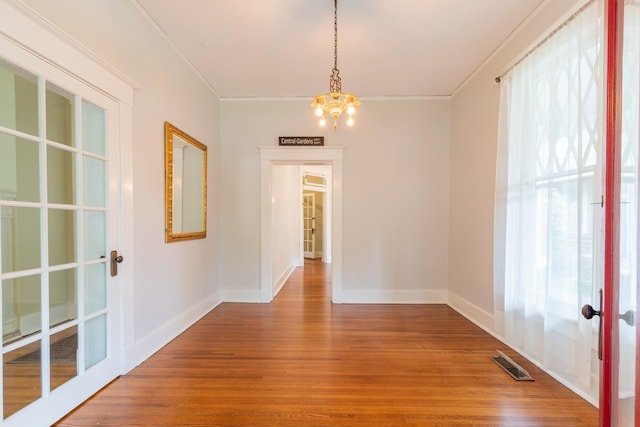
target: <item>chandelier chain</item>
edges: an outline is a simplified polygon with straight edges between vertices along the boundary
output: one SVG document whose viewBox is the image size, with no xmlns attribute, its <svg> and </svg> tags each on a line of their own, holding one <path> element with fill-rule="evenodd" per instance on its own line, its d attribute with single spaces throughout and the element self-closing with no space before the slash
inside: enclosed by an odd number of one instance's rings
<svg viewBox="0 0 640 427">
<path fill-rule="evenodd" d="M 338 67 L 337 64 L 337 48 L 338 42 L 337 31 L 338 33 L 337 24 L 337 0 L 334 0 L 334 68 L 336 71 Z"/>
<path fill-rule="evenodd" d="M 334 68 L 332 69 L 332 73 L 330 77 L 329 88 L 330 93 L 341 93 L 342 91 L 341 80 L 337 64 L 337 47 L 338 43 L 337 30 L 337 0 L 334 0 Z"/>
</svg>

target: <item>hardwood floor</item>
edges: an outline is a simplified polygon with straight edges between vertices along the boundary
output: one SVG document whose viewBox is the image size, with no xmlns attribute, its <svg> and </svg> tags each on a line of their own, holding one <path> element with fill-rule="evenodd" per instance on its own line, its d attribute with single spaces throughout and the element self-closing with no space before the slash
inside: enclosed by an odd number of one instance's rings
<svg viewBox="0 0 640 427">
<path fill-rule="evenodd" d="M 140 366 L 115 381 L 57 424 L 61 426 L 399 426 L 598 426 L 598 414 L 596 409 L 445 305 L 333 305 L 330 301 L 329 273 L 322 263 L 308 260 L 303 268 L 298 268 L 272 304 L 222 304 Z M 531 373 L 536 382 L 515 382 L 489 358 L 497 349 L 503 351 Z"/>
</svg>

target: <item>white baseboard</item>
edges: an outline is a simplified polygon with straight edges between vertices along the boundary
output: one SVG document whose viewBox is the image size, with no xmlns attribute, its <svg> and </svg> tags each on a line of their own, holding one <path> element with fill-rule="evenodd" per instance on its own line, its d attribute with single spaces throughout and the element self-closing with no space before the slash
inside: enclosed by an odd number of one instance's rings
<svg viewBox="0 0 640 427">
<path fill-rule="evenodd" d="M 222 302 L 220 295 L 214 294 L 159 327 L 150 334 L 139 340 L 130 347 L 125 349 L 125 373 L 129 371 L 144 361 L 199 320 Z"/>
<path fill-rule="evenodd" d="M 222 302 L 247 303 L 260 303 L 262 302 L 260 289 L 243 289 L 239 290 L 226 288 L 223 291 L 223 295 Z"/>
<path fill-rule="evenodd" d="M 17 321 L 17 320 L 14 316 L 13 318 L 5 320 L 3 323 L 3 335 L 14 333 L 18 330 Z"/>
<path fill-rule="evenodd" d="M 447 302 L 447 294 L 446 290 L 346 290 L 342 290 L 337 294 L 332 296 L 332 302 L 337 303 L 381 304 L 443 304 Z"/>
<path fill-rule="evenodd" d="M 20 335 L 26 336 L 41 330 L 41 312 L 40 311 L 22 316 L 18 321 L 16 318 L 12 319 L 13 327 L 13 331 L 18 329 L 17 324 L 19 323 Z M 54 325 L 64 322 L 75 317 L 75 306 L 72 302 L 68 304 L 62 304 L 50 308 L 50 314 L 51 324 Z M 4 331 L 8 324 L 3 325 L 3 331 Z"/>
<path fill-rule="evenodd" d="M 285 284 L 286 282 L 294 271 L 296 267 L 296 266 L 292 264 L 283 272 L 279 279 L 275 282 L 273 287 L 274 289 L 273 296 L 275 297 L 281 290 Z"/>
<path fill-rule="evenodd" d="M 19 322 L 19 328 L 21 336 L 26 336 L 41 330 L 41 313 L 39 312 L 28 314 L 20 317 Z"/>
<path fill-rule="evenodd" d="M 456 294 L 455 292 L 448 291 L 447 300 L 447 304 L 456 311 L 463 316 L 493 336 L 501 340 L 503 338 L 496 333 L 495 324 L 495 319 L 493 314 L 489 313 Z"/>
</svg>

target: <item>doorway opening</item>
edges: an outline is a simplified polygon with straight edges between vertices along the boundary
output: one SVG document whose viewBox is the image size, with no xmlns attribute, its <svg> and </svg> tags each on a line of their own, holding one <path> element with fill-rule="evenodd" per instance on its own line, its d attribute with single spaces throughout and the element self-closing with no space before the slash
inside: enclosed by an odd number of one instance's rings
<svg viewBox="0 0 640 427">
<path fill-rule="evenodd" d="M 337 303 L 341 302 L 342 258 L 342 165 L 343 147 L 320 147 L 306 148 L 278 147 L 259 147 L 261 154 L 261 261 L 260 298 L 261 302 L 271 302 L 280 286 L 282 266 L 274 265 L 278 261 L 275 256 L 277 237 L 274 231 L 274 224 L 282 219 L 276 199 L 282 174 L 277 168 L 281 166 L 296 166 L 298 171 L 298 187 L 300 214 L 297 221 L 299 233 L 298 245 L 299 251 L 298 265 L 303 265 L 302 216 L 302 192 L 303 186 L 302 169 L 320 168 L 324 171 L 330 171 L 330 179 L 326 179 L 331 196 L 326 198 L 330 201 L 331 209 L 326 209 L 329 225 L 325 241 L 326 248 L 323 252 L 323 259 L 331 264 L 331 290 L 332 302 Z"/>
<path fill-rule="evenodd" d="M 332 229 L 332 193 L 330 184 L 332 180 L 332 167 L 323 165 L 301 165 L 300 170 L 300 180 L 302 185 L 301 220 L 302 227 L 301 234 L 302 251 L 304 259 L 320 259 L 325 263 L 331 263 Z"/>
</svg>

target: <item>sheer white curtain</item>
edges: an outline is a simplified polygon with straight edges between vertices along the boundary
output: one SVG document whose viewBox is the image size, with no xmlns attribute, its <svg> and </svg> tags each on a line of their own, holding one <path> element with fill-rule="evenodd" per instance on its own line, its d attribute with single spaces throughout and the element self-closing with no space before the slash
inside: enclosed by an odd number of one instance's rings
<svg viewBox="0 0 640 427">
<path fill-rule="evenodd" d="M 600 2 L 591 2 L 517 65 L 502 79 L 496 191 L 495 248 L 495 287 L 497 328 L 503 330 L 506 340 L 591 401 L 597 402 L 597 322 L 582 319 L 580 308 L 588 303 L 597 307 L 602 272 L 599 252 L 601 237 L 601 116 L 603 75 L 602 66 L 602 11 Z"/>
</svg>

